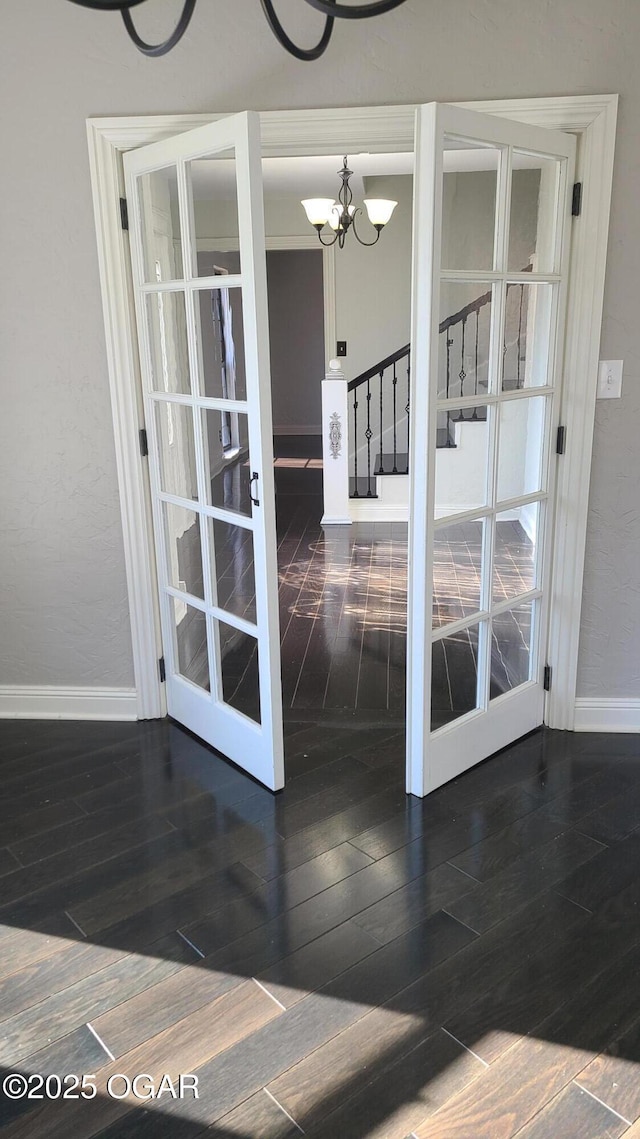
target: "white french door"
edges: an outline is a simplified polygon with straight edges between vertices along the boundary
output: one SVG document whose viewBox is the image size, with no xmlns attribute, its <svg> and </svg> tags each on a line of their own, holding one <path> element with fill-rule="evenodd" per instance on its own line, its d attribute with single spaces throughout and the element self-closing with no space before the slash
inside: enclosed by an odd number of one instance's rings
<svg viewBox="0 0 640 1139">
<path fill-rule="evenodd" d="M 259 115 L 244 112 L 128 153 L 124 157 L 141 367 L 169 714 L 273 790 L 283 787 L 284 773 L 267 300 Z M 211 231 L 212 219 L 219 223 L 218 232 L 238 236 L 232 269 L 221 275 L 198 255 L 198 234 Z M 235 383 L 228 385 L 230 361 Z"/>
<path fill-rule="evenodd" d="M 417 111 L 412 322 L 411 467 L 407 706 L 407 784 L 409 792 L 423 796 L 543 722 L 556 452 L 575 143 L 573 136 L 447 105 L 428 104 Z M 436 445 L 445 427 L 449 446 Z"/>
</svg>

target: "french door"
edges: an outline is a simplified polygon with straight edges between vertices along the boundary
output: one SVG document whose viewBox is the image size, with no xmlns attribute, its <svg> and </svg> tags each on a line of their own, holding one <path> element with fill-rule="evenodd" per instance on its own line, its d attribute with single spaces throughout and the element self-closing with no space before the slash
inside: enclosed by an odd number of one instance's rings
<svg viewBox="0 0 640 1139">
<path fill-rule="evenodd" d="M 447 105 L 430 104 L 417 111 L 412 322 L 411 467 L 407 706 L 407 788 L 422 797 L 543 722 L 557 434 L 575 137 Z M 449 445 L 436 447 L 444 426 Z"/>
<path fill-rule="evenodd" d="M 284 775 L 267 299 L 259 115 L 245 112 L 127 153 L 124 160 L 148 450 L 168 713 L 274 791 L 284 785 Z M 197 242 L 213 218 L 221 224 L 217 232 L 238 236 L 231 269 L 223 273 L 198 256 Z"/>
</svg>

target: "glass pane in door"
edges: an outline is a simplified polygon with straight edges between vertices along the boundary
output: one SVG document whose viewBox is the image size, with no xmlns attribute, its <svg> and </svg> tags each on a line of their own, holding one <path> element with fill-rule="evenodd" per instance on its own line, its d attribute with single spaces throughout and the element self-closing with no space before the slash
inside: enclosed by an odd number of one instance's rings
<svg viewBox="0 0 640 1139">
<path fill-rule="evenodd" d="M 476 405 L 439 412 L 442 424 L 437 430 L 446 432 L 447 444 L 438 446 L 436 450 L 435 517 L 441 518 L 472 510 L 477 510 L 488 504 L 489 486 L 489 455 L 490 421 L 495 410 L 484 405 Z"/>
<path fill-rule="evenodd" d="M 165 524 L 165 539 L 168 562 L 168 581 L 174 588 L 204 600 L 204 589 L 200 524 L 200 516 L 196 512 L 172 503 L 164 502 L 162 508 Z"/>
<path fill-rule="evenodd" d="M 206 691 L 210 691 L 207 633 L 207 619 L 204 612 L 176 598 L 171 598 L 175 635 L 177 671 L 187 680 Z"/>
<path fill-rule="evenodd" d="M 533 284 L 508 282 L 506 286 L 506 300 L 503 344 L 502 389 L 508 391 L 549 385 L 550 379 L 551 328 L 556 286 L 539 282 Z"/>
<path fill-rule="evenodd" d="M 138 180 L 138 200 L 143 237 L 144 279 L 148 282 L 162 282 L 181 279 L 183 275 L 183 246 L 179 206 L 177 169 L 174 165 L 141 176 Z"/>
<path fill-rule="evenodd" d="M 260 723 L 260 697 L 258 663 L 258 644 L 256 638 L 224 622 L 217 622 L 220 647 L 222 686 L 222 697 L 225 703 L 257 722 Z"/>
<path fill-rule="evenodd" d="M 497 188 L 501 151 L 490 146 L 470 143 L 456 138 L 446 138 L 443 159 L 442 239 L 441 260 L 443 270 L 491 270 L 494 266 Z"/>
<path fill-rule="evenodd" d="M 460 281 L 442 280 L 441 285 L 440 314 L 438 349 L 438 398 L 443 400 L 452 398 L 481 397 L 489 390 L 489 368 L 492 326 L 492 311 L 493 288 L 490 283 L 475 281 Z"/>
<path fill-rule="evenodd" d="M 477 691 L 478 687 L 478 669 L 479 625 L 476 624 L 434 641 L 432 651 L 432 680 L 431 727 L 433 731 L 457 719 L 478 707 Z"/>
<path fill-rule="evenodd" d="M 187 164 L 187 177 L 192 199 L 193 219 L 193 230 L 195 238 L 196 256 L 193 273 L 200 277 L 213 275 L 211 271 L 213 264 L 225 268 L 225 254 L 235 254 L 230 272 L 240 272 L 237 172 L 235 150 L 228 149 L 208 156 L 194 160 Z"/>
<path fill-rule="evenodd" d="M 504 400 L 500 405 L 497 483 L 497 500 L 501 502 L 539 492 L 542 488 L 543 463 L 545 444 L 545 423 L 547 400 L 543 397 Z"/>
<path fill-rule="evenodd" d="M 508 271 L 521 272 L 530 269 L 537 273 L 551 273 L 555 271 L 555 245 L 561 165 L 558 159 L 529 154 L 515 150 L 513 154 L 508 259 Z"/>
<path fill-rule="evenodd" d="M 161 491 L 178 497 L 197 501 L 198 493 L 193 411 L 190 405 L 159 400 L 155 402 L 155 415 Z"/>
<path fill-rule="evenodd" d="M 253 537 L 251 530 L 239 525 L 230 524 L 221 520 L 208 518 L 211 547 L 211 563 L 214 567 L 214 604 L 228 612 L 252 622 L 256 621 L 255 575 L 254 570 Z"/>
<path fill-rule="evenodd" d="M 188 353 L 185 296 L 183 292 L 164 291 L 147 294 L 146 303 L 151 361 L 151 390 L 158 392 L 189 394 L 191 390 L 190 371 Z"/>
<path fill-rule="evenodd" d="M 496 514 L 493 568 L 493 585 L 492 596 L 494 604 L 502 602 L 532 590 L 536 587 L 536 573 L 537 539 L 539 529 L 541 505 L 536 502 L 514 507 L 511 511 Z"/>
<path fill-rule="evenodd" d="M 492 622 L 490 697 L 493 699 L 520 686 L 528 681 L 530 676 L 531 654 L 532 619 L 534 603 L 529 602 L 494 615 Z"/>
<path fill-rule="evenodd" d="M 246 379 L 242 291 L 240 287 L 199 289 L 196 294 L 196 332 L 198 343 L 199 388 L 202 396 L 216 399 L 245 400 L 247 394 Z M 223 279 L 225 275 L 218 273 Z"/>
<path fill-rule="evenodd" d="M 207 408 L 201 411 L 205 467 L 206 491 L 209 505 L 218 507 L 248 516 L 252 514 L 249 483 L 250 479 L 248 417 L 246 413 Z"/>
<path fill-rule="evenodd" d="M 437 528 L 434 535 L 434 552 L 433 627 L 437 628 L 472 615 L 481 609 L 481 580 L 484 527 L 487 521 L 481 518 Z"/>
</svg>

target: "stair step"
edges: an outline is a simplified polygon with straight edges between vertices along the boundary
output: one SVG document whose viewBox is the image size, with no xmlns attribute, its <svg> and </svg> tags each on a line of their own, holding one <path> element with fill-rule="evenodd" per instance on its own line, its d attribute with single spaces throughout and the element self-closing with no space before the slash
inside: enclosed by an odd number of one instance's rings
<svg viewBox="0 0 640 1139">
<path fill-rule="evenodd" d="M 403 453 L 397 452 L 395 458 L 395 465 L 396 469 L 394 471 L 394 458 L 393 451 L 389 453 L 377 454 L 372 469 L 374 474 L 395 475 L 399 474 L 405 476 L 408 472 L 408 456 L 406 452 Z"/>
<path fill-rule="evenodd" d="M 376 481 L 374 476 L 372 475 L 370 483 L 366 476 L 357 478 L 350 477 L 349 482 L 349 498 L 365 498 L 369 500 L 377 499 L 376 486 Z M 371 490 L 369 494 L 369 485 Z"/>
<path fill-rule="evenodd" d="M 455 440 L 453 432 L 447 427 L 438 427 L 436 431 L 436 445 L 438 449 L 447 448 L 455 448 L 456 446 Z"/>
<path fill-rule="evenodd" d="M 393 452 L 377 453 L 371 472 L 376 475 L 408 475 L 408 454 L 404 452 L 397 452 L 395 458 L 395 465 Z M 456 446 L 455 442 L 446 427 L 438 427 L 436 434 L 436 444 L 438 448 L 447 447 L 451 448 Z"/>
<path fill-rule="evenodd" d="M 449 412 L 449 418 L 451 423 L 462 422 L 485 422 L 487 418 L 486 407 L 481 407 L 472 409 L 463 409 Z"/>
</svg>

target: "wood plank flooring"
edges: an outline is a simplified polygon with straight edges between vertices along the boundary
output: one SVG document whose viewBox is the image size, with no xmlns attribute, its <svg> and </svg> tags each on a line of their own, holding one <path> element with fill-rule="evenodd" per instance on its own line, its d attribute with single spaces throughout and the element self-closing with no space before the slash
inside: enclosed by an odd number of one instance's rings
<svg viewBox="0 0 640 1139">
<path fill-rule="evenodd" d="M 364 522 L 322 530 L 322 460 L 290 455 L 315 449 L 317 441 L 291 438 L 276 440 L 278 456 L 286 449 L 290 456 L 275 459 L 283 702 L 285 718 L 350 722 L 355 719 L 404 724 L 407 612 L 407 523 Z M 532 603 L 519 604 L 514 600 L 534 585 L 535 548 L 518 522 L 497 520 L 492 592 L 496 601 L 514 599 L 513 607 L 494 618 L 491 658 L 491 696 L 498 696 L 528 678 Z M 436 533 L 434 582 L 434 621 L 440 627 L 479 611 L 483 534 L 482 522 L 453 523 Z M 433 657 L 433 721 L 440 726 L 476 706 L 478 624 L 437 641 Z M 217 589 L 220 607 L 255 621 L 255 584 L 251 533 L 242 527 L 216 522 L 215 533 Z M 222 639 L 224 700 L 256 719 L 259 715 L 256 640 L 228 627 Z M 193 682 L 209 687 L 206 631 L 201 612 L 190 605 L 177 628 L 180 670 Z M 183 521 L 176 544 L 178 575 L 174 583 L 201 598 L 203 593 L 200 528 L 195 524 L 183 532 Z M 242 477 L 226 485 L 233 471 L 227 470 L 214 498 L 244 513 L 248 483 L 247 458 L 239 460 Z"/>
<path fill-rule="evenodd" d="M 95 1074 L 99 1094 L 89 1101 L 12 1100 L 0 1094 L 1 1139 L 196 1139 L 290 1139 L 302 1133 L 323 1139 L 591 1139 L 640 1134 L 640 742 L 637 737 L 536 732 L 420 802 L 404 794 L 403 737 L 394 724 L 313 722 L 307 716 L 286 723 L 288 789 L 275 797 L 170 721 L 134 724 L 2 721 L 0 892 L 0 1062 L 2 1074 Z M 199 1098 L 145 1100 L 107 1095 L 107 1080 L 117 1074 L 197 1075 Z"/>
</svg>

